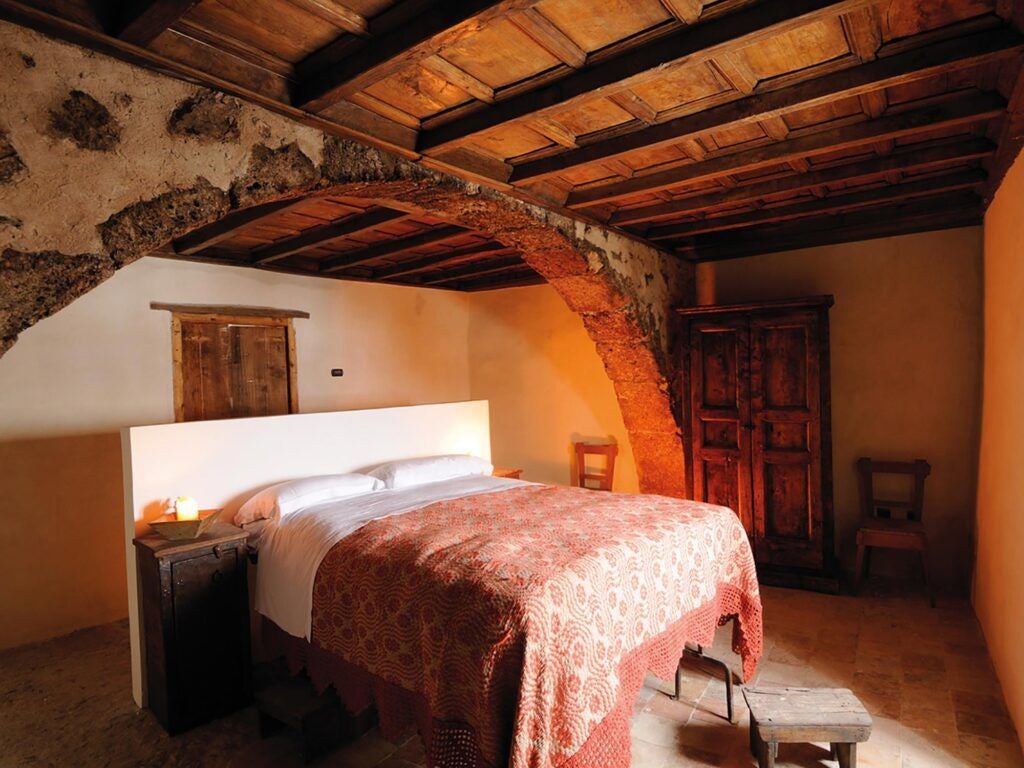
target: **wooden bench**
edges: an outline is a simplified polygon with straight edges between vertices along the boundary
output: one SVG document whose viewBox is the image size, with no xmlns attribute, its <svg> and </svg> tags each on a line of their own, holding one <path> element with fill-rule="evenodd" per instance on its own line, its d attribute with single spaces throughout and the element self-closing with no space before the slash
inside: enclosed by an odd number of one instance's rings
<svg viewBox="0 0 1024 768">
<path fill-rule="evenodd" d="M 779 743 L 828 742 L 831 746 L 831 756 L 839 762 L 840 768 L 856 768 L 856 744 L 870 738 L 872 719 L 856 696 L 849 689 L 803 688 L 752 688 L 743 691 L 750 713 L 750 750 L 758 760 L 759 768 L 774 768 Z"/>
</svg>

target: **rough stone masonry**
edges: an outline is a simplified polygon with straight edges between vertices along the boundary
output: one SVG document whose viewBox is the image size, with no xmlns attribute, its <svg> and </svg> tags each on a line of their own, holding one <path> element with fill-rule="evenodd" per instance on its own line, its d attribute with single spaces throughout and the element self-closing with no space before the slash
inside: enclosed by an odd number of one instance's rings
<svg viewBox="0 0 1024 768">
<path fill-rule="evenodd" d="M 503 193 L 430 170 L 387 153 L 301 125 L 259 107 L 51 39 L 14 25 L 0 22 L 0 67 L 6 73 L 0 84 L 0 356 L 13 345 L 19 333 L 87 292 L 125 265 L 197 227 L 216 221 L 232 210 L 284 198 L 322 193 L 400 202 L 463 226 L 487 232 L 496 240 L 515 247 L 581 317 L 613 382 L 633 449 L 642 491 L 680 495 L 684 492 L 682 449 L 671 397 L 671 306 L 693 300 L 694 270 L 672 256 L 611 231 L 527 204 Z"/>
</svg>

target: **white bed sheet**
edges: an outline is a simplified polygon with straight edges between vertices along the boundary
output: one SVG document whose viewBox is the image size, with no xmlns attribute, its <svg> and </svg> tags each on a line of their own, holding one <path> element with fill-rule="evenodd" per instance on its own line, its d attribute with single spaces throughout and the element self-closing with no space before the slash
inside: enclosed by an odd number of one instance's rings
<svg viewBox="0 0 1024 768">
<path fill-rule="evenodd" d="M 311 506 L 288 516 L 262 532 L 256 578 L 256 610 L 293 636 L 309 640 L 311 636 L 313 587 L 318 568 L 330 549 L 339 541 L 373 520 L 413 511 L 438 501 L 497 491 L 530 483 L 514 479 L 477 475 L 415 486 L 399 490 L 383 490 Z"/>
</svg>

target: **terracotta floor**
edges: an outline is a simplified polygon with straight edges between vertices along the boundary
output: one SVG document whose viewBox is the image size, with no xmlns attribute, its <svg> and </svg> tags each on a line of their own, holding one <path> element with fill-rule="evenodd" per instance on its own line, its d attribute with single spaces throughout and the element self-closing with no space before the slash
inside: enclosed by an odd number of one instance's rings
<svg viewBox="0 0 1024 768">
<path fill-rule="evenodd" d="M 920 597 L 889 596 L 876 586 L 874 596 L 856 598 L 765 588 L 766 652 L 756 683 L 851 687 L 875 717 L 874 735 L 859 750 L 861 768 L 920 768 L 968 766 L 1021 767 L 1024 762 L 1014 728 L 1009 720 L 973 614 L 966 603 L 943 603 L 932 611 Z M 147 712 L 137 712 L 130 700 L 126 625 L 119 623 L 84 631 L 46 643 L 0 653 L 0 767 L 77 766 L 285 767 L 302 765 L 287 733 L 262 740 L 257 735 L 255 713 L 250 709 L 172 739 L 167 737 Z M 635 768 L 671 768 L 687 766 L 754 766 L 747 750 L 747 715 L 740 696 L 741 725 L 732 727 L 716 714 L 724 711 L 723 685 L 694 670 L 685 683 L 689 704 L 673 702 L 656 690 L 658 682 L 650 678 L 637 701 L 632 733 Z M 372 733 L 318 762 L 323 766 L 410 768 L 422 764 L 423 756 L 416 737 L 397 747 Z M 779 766 L 834 766 L 821 746 L 782 745 Z M 715 651 L 727 656 L 727 629 L 717 637 Z"/>
</svg>

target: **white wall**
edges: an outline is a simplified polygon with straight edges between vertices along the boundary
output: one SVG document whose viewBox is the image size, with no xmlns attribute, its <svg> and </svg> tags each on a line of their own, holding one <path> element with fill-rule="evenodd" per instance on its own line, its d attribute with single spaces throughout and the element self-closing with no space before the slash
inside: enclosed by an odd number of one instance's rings
<svg viewBox="0 0 1024 768">
<path fill-rule="evenodd" d="M 0 362 L 0 439 L 90 433 L 127 426 L 173 421 L 170 312 L 149 309 L 150 301 L 265 306 L 308 311 L 311 318 L 295 320 L 300 411 L 308 412 L 465 399 L 469 394 L 467 342 L 469 312 L 466 297 L 457 293 L 312 278 L 147 257 L 127 267 L 87 295 L 25 332 Z M 346 370 L 343 378 L 330 377 L 332 366 Z"/>
</svg>

